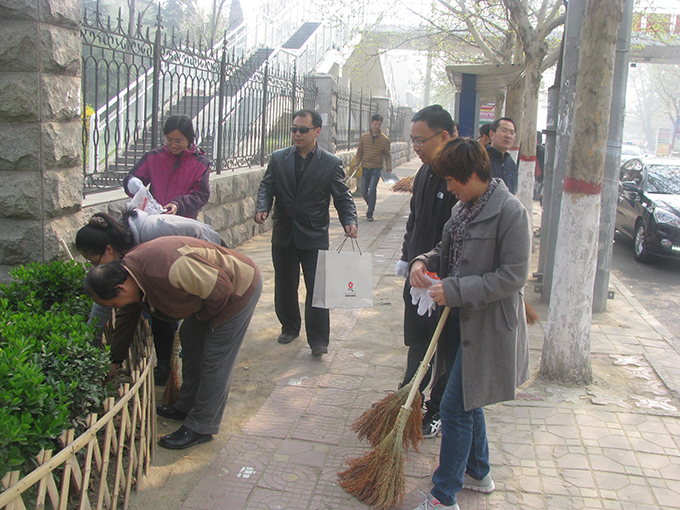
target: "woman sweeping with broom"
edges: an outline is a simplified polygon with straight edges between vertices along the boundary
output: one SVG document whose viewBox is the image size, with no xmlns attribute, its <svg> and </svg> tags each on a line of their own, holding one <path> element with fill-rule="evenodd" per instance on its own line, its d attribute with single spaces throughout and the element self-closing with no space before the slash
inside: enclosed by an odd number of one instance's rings
<svg viewBox="0 0 680 510">
<path fill-rule="evenodd" d="M 452 307 L 446 326 L 440 338 L 435 371 L 443 372 L 445 366 L 448 380 L 441 404 L 442 432 L 439 466 L 434 472 L 432 494 L 415 510 L 459 510 L 455 495 L 463 488 L 489 493 L 495 488 L 491 476 L 483 406 L 514 399 L 516 387 L 528 379 L 529 365 L 523 291 L 529 272 L 531 238 L 528 213 L 500 179 L 492 178 L 487 153 L 479 143 L 469 138 L 456 138 L 448 141 L 435 155 L 432 166 L 436 174 L 446 179 L 448 188 L 459 200 L 443 230 L 442 240 L 435 249 L 416 258 L 410 267 L 410 282 L 413 287 L 430 287 L 430 296 L 438 305 Z M 426 271 L 437 272 L 442 281 L 432 286 Z"/>
</svg>

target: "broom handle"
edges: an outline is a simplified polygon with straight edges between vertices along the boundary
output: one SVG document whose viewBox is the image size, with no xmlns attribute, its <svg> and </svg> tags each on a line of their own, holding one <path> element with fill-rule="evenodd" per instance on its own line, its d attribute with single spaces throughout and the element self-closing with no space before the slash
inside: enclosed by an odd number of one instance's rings
<svg viewBox="0 0 680 510">
<path fill-rule="evenodd" d="M 429 367 L 429 364 L 436 350 L 438 341 L 450 311 L 450 307 L 446 306 L 441 315 L 427 351 L 426 352 L 417 372 L 412 381 L 412 385 L 405 403 L 402 407 L 406 409 L 410 409 L 417 393 L 419 392 L 419 387 Z"/>
</svg>

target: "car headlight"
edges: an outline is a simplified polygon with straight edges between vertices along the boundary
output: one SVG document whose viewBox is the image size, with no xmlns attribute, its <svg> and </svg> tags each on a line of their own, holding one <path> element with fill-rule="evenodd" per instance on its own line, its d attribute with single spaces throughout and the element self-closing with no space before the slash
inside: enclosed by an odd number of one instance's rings
<svg viewBox="0 0 680 510">
<path fill-rule="evenodd" d="M 668 211 L 662 209 L 656 208 L 654 211 L 653 216 L 657 223 L 661 223 L 669 225 L 674 227 L 680 229 L 680 218 L 674 214 Z"/>
</svg>

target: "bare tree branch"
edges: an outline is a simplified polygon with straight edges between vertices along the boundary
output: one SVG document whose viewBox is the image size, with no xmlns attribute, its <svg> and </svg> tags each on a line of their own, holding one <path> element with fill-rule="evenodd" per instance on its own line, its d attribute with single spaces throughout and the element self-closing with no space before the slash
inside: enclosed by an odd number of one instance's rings
<svg viewBox="0 0 680 510">
<path fill-rule="evenodd" d="M 556 28 L 564 24 L 566 20 L 566 13 L 564 13 L 546 22 L 540 29 L 537 34 L 538 39 L 544 39 Z"/>
<path fill-rule="evenodd" d="M 477 46 L 491 63 L 498 65 L 502 63 L 481 36 L 468 13 L 464 0 L 457 0 L 460 8 L 460 14 L 465 22 L 471 35 Z M 438 0 L 440 4 L 446 7 L 453 12 L 455 12 L 453 8 L 444 0 Z"/>
</svg>

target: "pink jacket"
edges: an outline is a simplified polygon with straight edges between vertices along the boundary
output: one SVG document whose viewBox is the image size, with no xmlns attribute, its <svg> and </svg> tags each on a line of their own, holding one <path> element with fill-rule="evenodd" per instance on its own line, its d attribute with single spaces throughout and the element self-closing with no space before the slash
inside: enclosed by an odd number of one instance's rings
<svg viewBox="0 0 680 510">
<path fill-rule="evenodd" d="M 127 193 L 131 196 L 127 188 L 128 181 L 133 177 L 137 177 L 146 185 L 151 185 L 150 190 L 155 199 L 163 206 L 172 202 L 177 205 L 177 215 L 195 219 L 201 208 L 205 206 L 210 197 L 209 178 L 209 171 L 210 163 L 203 152 L 194 145 L 177 156 L 173 155 L 166 146 L 151 150 L 140 159 L 124 180 L 123 184 Z"/>
</svg>

